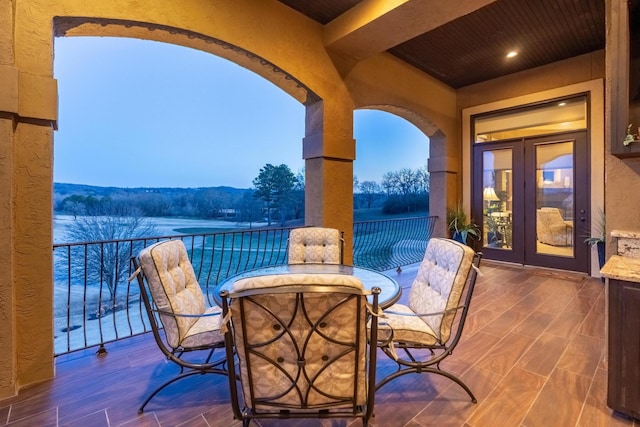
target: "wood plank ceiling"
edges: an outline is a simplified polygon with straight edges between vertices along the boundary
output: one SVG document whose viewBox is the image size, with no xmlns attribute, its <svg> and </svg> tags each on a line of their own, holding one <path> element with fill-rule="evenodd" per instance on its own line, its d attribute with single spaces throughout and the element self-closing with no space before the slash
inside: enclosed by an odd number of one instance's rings
<svg viewBox="0 0 640 427">
<path fill-rule="evenodd" d="M 605 0 L 498 0 L 477 10 L 393 47 L 388 52 L 452 87 L 458 88 L 591 52 L 605 48 Z M 362 0 L 325 0 L 319 1 L 297 0 L 279 0 L 283 3 L 321 24 L 326 24 L 358 4 Z M 506 59 L 506 53 L 516 49 L 520 54 L 511 60 Z M 424 10 L 424 19 L 429 19 L 429 10 Z"/>
</svg>

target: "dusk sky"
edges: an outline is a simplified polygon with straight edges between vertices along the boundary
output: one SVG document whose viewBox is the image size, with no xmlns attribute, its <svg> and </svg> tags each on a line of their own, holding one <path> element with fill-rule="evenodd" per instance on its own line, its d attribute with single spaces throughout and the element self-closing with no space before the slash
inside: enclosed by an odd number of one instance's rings
<svg viewBox="0 0 640 427">
<path fill-rule="evenodd" d="M 304 107 L 276 86 L 256 74 L 222 58 L 197 50 L 163 43 L 124 38 L 68 37 L 55 39 L 55 74 L 59 90 L 59 128 L 54 134 L 54 182 L 125 187 L 204 187 L 224 185 L 251 189 L 253 180 L 265 164 L 287 164 L 295 174 L 303 170 L 302 141 L 304 134 Z M 354 135 L 356 146 L 355 174 L 360 181 L 371 180 L 380 183 L 384 173 L 405 168 L 415 169 L 426 165 L 428 154 L 428 138 L 410 123 L 392 114 L 370 110 L 362 110 L 354 112 Z"/>
</svg>

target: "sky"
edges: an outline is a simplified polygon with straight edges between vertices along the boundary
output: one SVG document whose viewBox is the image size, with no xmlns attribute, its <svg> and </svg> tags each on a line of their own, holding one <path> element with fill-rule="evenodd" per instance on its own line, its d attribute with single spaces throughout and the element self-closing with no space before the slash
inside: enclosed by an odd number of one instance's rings
<svg viewBox="0 0 640 427">
<path fill-rule="evenodd" d="M 294 174 L 303 171 L 302 142 L 304 135 L 304 106 L 264 78 L 227 60 L 208 53 L 185 47 L 145 40 L 104 37 L 67 37 L 55 39 L 54 77 L 58 80 L 59 102 L 58 130 L 54 134 L 54 182 L 123 187 L 202 187 L 225 186 L 251 189 L 253 180 L 266 163 L 288 165 Z M 384 173 L 405 168 L 415 169 L 427 165 L 428 138 L 408 121 L 389 113 L 371 110 L 356 110 L 354 114 L 354 137 L 356 141 L 356 159 L 353 172 L 359 181 L 381 181 Z"/>
</svg>

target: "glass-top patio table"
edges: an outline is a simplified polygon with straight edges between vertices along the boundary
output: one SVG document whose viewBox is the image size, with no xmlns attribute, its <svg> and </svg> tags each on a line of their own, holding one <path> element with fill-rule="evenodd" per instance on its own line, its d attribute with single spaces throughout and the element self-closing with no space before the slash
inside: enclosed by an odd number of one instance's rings
<svg viewBox="0 0 640 427">
<path fill-rule="evenodd" d="M 396 280 L 380 272 L 366 268 L 336 264 L 320 264 L 307 263 L 303 264 L 291 264 L 263 267 L 246 271 L 230 277 L 218 284 L 214 292 L 214 297 L 215 301 L 218 305 L 222 305 L 222 301 L 219 293 L 224 290 L 230 291 L 232 286 L 235 281 L 243 278 L 271 275 L 298 274 L 332 274 L 351 275 L 357 277 L 362 283 L 365 290 L 370 290 L 374 287 L 378 287 L 382 290 L 379 296 L 379 306 L 382 308 L 387 308 L 397 301 L 401 295 L 401 288 Z"/>
</svg>

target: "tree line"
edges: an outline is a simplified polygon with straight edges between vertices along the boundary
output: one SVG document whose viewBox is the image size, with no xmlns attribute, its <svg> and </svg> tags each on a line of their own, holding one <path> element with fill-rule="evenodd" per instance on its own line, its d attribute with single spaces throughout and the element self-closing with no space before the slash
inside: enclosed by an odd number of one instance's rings
<svg viewBox="0 0 640 427">
<path fill-rule="evenodd" d="M 64 251 L 56 258 L 56 263 L 63 272 L 70 265 L 70 274 L 78 275 L 96 283 L 105 283 L 109 293 L 109 304 L 99 303 L 93 316 L 101 316 L 113 309 L 119 309 L 114 304 L 118 284 L 126 280 L 129 262 L 129 252 L 120 249 L 114 241 L 140 238 L 159 235 L 154 225 L 144 217 L 179 216 L 205 218 L 223 218 L 246 223 L 265 221 L 269 226 L 274 222 L 284 225 L 287 220 L 304 218 L 304 176 L 302 172 L 296 175 L 284 164 L 277 166 L 266 164 L 252 182 L 255 188 L 246 190 L 223 187 L 192 189 L 155 189 L 149 188 L 131 189 L 78 186 L 67 184 L 56 184 L 54 188 L 55 197 L 54 212 L 74 215 L 75 219 L 67 230 L 69 242 L 107 242 L 99 245 L 88 245 L 85 253 L 76 253 L 85 249 L 81 246 L 74 247 L 70 252 Z M 368 180 L 361 183 L 354 177 L 354 202 L 368 208 L 382 206 L 383 212 L 388 213 L 413 212 L 428 208 L 429 177 L 425 168 L 415 170 L 405 169 L 384 174 L 381 185 Z M 80 194 L 72 192 L 82 190 Z"/>
<path fill-rule="evenodd" d="M 252 181 L 254 187 L 250 189 L 240 189 L 228 187 L 188 188 L 111 188 L 55 184 L 54 213 L 78 216 L 109 215 L 109 211 L 122 213 L 124 209 L 131 214 L 146 217 L 188 217 L 206 219 L 226 219 L 242 223 L 264 222 L 284 225 L 286 221 L 304 218 L 304 197 L 305 185 L 303 172 L 293 173 L 287 165 L 266 164 Z M 383 213 L 389 214 L 424 211 L 428 210 L 429 174 L 424 166 L 414 170 L 407 168 L 385 173 L 380 184 L 374 181 L 360 181 L 354 176 L 354 208 L 382 208 Z"/>
</svg>

